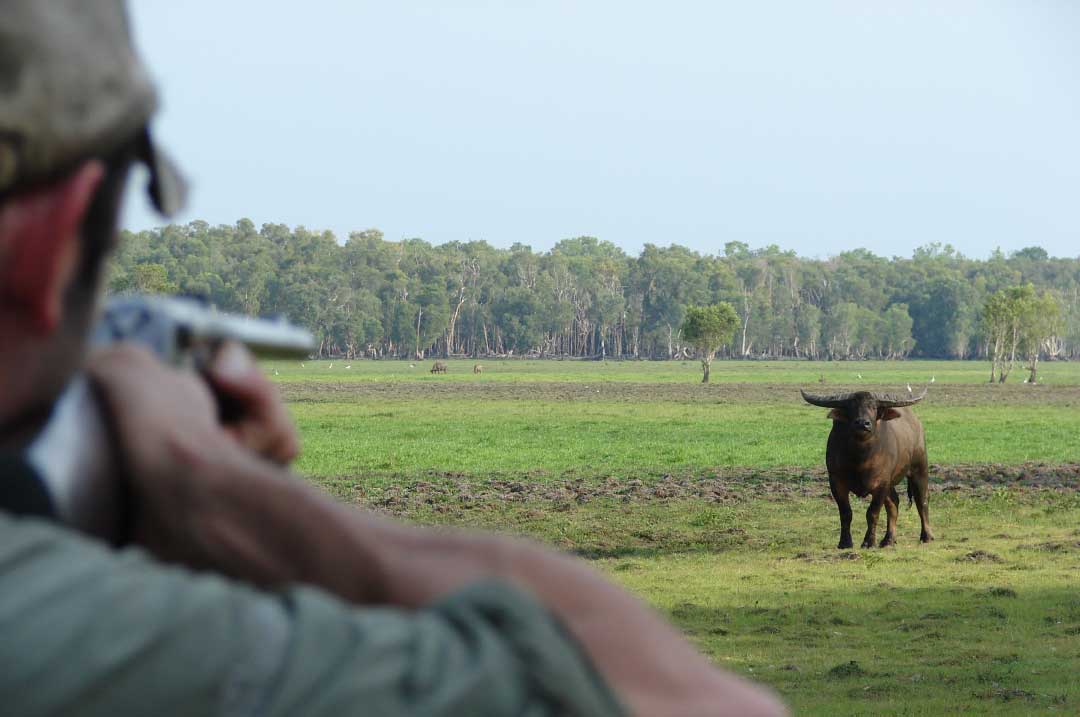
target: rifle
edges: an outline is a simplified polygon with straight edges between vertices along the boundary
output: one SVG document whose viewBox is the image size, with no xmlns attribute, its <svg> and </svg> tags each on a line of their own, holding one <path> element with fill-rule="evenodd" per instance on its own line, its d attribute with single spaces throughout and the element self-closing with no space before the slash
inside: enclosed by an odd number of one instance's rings
<svg viewBox="0 0 1080 717">
<path fill-rule="evenodd" d="M 129 295 L 107 300 L 102 316 L 91 334 L 90 346 L 102 346 L 130 340 L 151 350 L 166 363 L 189 370 L 205 370 L 221 344 L 229 339 L 243 343 L 257 358 L 304 358 L 314 350 L 314 339 L 307 330 L 282 320 L 259 319 L 221 312 L 193 298 Z M 48 424 L 27 450 L 26 457 L 41 477 L 52 498 L 59 520 L 90 534 L 111 540 L 119 523 L 121 502 L 116 479 L 116 467 L 105 417 L 92 388 L 85 377 L 78 375 L 71 381 L 55 405 Z"/>
<path fill-rule="evenodd" d="M 123 341 L 135 341 L 150 349 L 164 361 L 178 367 L 200 369 L 206 366 L 223 341 L 234 340 L 244 344 L 257 358 L 304 358 L 314 350 L 314 341 L 311 332 L 282 320 L 257 319 L 246 316 L 221 312 L 195 299 L 176 297 L 133 295 L 110 299 L 91 337 L 91 345 L 100 346 Z"/>
</svg>

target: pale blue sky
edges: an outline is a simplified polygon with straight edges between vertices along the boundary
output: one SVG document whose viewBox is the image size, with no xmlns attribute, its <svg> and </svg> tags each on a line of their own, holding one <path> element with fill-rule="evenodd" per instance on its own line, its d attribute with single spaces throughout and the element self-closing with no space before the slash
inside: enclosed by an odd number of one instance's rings
<svg viewBox="0 0 1080 717">
<path fill-rule="evenodd" d="M 352 229 L 379 228 L 391 239 L 418 236 L 435 243 L 482 238 L 504 248 L 517 241 L 545 250 L 561 239 L 588 233 L 636 253 L 646 241 L 718 253 L 729 240 L 757 247 L 772 243 L 806 256 L 825 256 L 862 246 L 882 255 L 904 255 L 929 242 L 951 243 L 970 257 L 1037 244 L 1058 256 L 1080 256 L 1080 3 L 1043 1 L 616 2 L 612 1 L 432 2 L 139 0 L 131 5 L 138 45 L 161 86 L 164 108 L 156 123 L 158 135 L 193 182 L 192 202 L 180 220 L 279 222 L 333 230 L 342 241 Z M 136 230 L 160 224 L 141 196 L 130 196 L 124 224 Z"/>
</svg>

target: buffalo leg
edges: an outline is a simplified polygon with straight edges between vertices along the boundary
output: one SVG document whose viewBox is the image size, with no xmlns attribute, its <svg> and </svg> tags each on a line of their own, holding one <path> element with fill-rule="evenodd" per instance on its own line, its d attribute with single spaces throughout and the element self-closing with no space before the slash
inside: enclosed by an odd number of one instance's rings
<svg viewBox="0 0 1080 717">
<path fill-rule="evenodd" d="M 884 501 L 887 518 L 886 532 L 880 544 L 882 548 L 889 546 L 894 545 L 896 541 L 896 531 L 899 499 L 895 488 L 891 488 L 885 496 Z"/>
<path fill-rule="evenodd" d="M 863 541 L 861 545 L 862 548 L 873 548 L 875 543 L 876 527 L 878 517 L 885 498 L 885 492 L 880 490 L 871 495 L 871 502 L 866 511 L 867 530 Z"/>
<path fill-rule="evenodd" d="M 851 549 L 853 545 L 850 528 L 852 520 L 852 511 L 849 498 L 849 492 L 845 484 L 839 481 L 830 480 L 830 485 L 831 491 L 838 508 L 840 517 L 840 538 L 837 549 Z"/>
<path fill-rule="evenodd" d="M 913 468 L 908 478 L 909 495 L 916 506 L 921 522 L 921 529 L 920 540 L 924 543 L 934 540 L 929 521 L 928 502 L 928 469 L 925 459 Z"/>
</svg>

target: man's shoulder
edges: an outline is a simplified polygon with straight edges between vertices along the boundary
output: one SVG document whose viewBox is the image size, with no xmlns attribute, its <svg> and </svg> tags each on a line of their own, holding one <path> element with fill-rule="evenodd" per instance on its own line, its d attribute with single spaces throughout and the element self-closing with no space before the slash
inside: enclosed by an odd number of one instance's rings
<svg viewBox="0 0 1080 717">
<path fill-rule="evenodd" d="M 165 566 L 134 549 L 118 551 L 47 521 L 0 514 L 0 626 L 5 638 L 0 643 L 0 699 L 13 714 L 251 714 L 272 690 L 290 641 L 290 619 L 280 602 L 231 581 Z"/>
<path fill-rule="evenodd" d="M 17 575 L 24 578 L 32 571 L 35 565 L 43 561 L 68 560 L 80 561 L 93 558 L 104 549 L 92 541 L 83 539 L 46 518 L 37 516 L 15 515 L 0 509 L 0 580 Z"/>
</svg>

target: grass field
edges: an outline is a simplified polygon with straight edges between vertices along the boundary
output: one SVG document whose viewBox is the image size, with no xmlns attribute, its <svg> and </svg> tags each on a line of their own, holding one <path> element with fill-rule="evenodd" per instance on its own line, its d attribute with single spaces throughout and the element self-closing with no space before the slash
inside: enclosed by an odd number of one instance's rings
<svg viewBox="0 0 1080 717">
<path fill-rule="evenodd" d="M 1076 714 L 1080 691 L 1072 677 L 1080 665 L 1080 598 L 1075 587 L 1080 564 L 1080 502 L 1074 492 L 1016 492 L 998 488 L 933 494 L 930 501 L 938 538 L 926 547 L 919 544 L 915 511 L 902 510 L 896 549 L 852 552 L 835 550 L 836 526 L 833 504 L 822 496 L 733 490 L 725 503 L 680 499 L 628 503 L 618 499 L 511 504 L 473 499 L 460 507 L 419 503 L 405 514 L 425 522 L 466 525 L 525 533 L 592 558 L 599 568 L 670 616 L 716 663 L 774 686 L 800 715 Z"/>
<path fill-rule="evenodd" d="M 1070 678 L 1080 667 L 1080 439 L 1080 364 L 1050 363 L 1039 372 L 1046 386 L 987 386 L 987 364 L 954 362 L 845 363 L 717 362 L 711 386 L 701 386 L 696 362 L 483 362 L 484 374 L 473 375 L 471 362 L 451 362 L 448 376 L 430 375 L 430 362 L 338 362 L 270 363 L 306 443 L 298 469 L 341 499 L 425 523 L 473 526 L 525 534 L 581 555 L 668 615 L 718 663 L 775 686 L 799 714 L 1073 714 L 1080 711 L 1080 690 Z M 887 550 L 836 551 L 837 520 L 824 477 L 825 410 L 804 405 L 796 389 L 824 392 L 845 389 L 919 390 L 934 377 L 929 396 L 916 410 L 926 426 L 931 464 L 931 510 L 937 541 L 921 547 L 914 510 L 901 510 L 898 547 Z"/>
<path fill-rule="evenodd" d="M 698 361 L 625 361 L 537 360 L 502 359 L 498 360 L 447 360 L 447 375 L 429 374 L 433 361 L 341 361 L 276 362 L 267 365 L 284 381 L 385 382 L 421 381 L 490 382 L 573 382 L 602 384 L 607 382 L 690 383 L 701 380 L 701 369 Z M 713 364 L 711 379 L 713 383 L 776 383 L 817 386 L 823 375 L 828 384 L 855 385 L 862 382 L 890 383 L 903 388 L 908 382 L 914 387 L 922 386 L 935 377 L 935 383 L 958 384 L 987 383 L 989 376 L 989 363 L 972 361 L 870 361 L 848 362 L 766 361 L 718 361 Z M 1080 363 L 1062 362 L 1042 362 L 1038 379 L 1050 386 L 1080 384 Z M 1010 380 L 1019 383 L 1027 374 L 1018 367 Z M 472 374 L 472 368 L 479 363 L 483 367 L 481 375 Z"/>
</svg>

